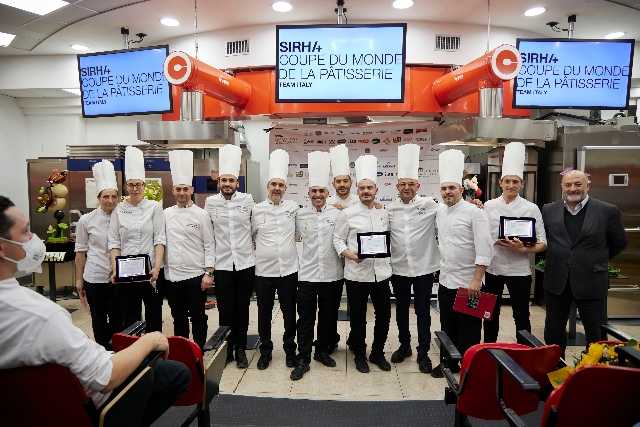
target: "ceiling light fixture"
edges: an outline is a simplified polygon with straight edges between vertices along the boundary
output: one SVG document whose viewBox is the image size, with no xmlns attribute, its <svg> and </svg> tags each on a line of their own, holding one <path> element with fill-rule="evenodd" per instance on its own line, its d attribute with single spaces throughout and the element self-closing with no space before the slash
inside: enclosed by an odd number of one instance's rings
<svg viewBox="0 0 640 427">
<path fill-rule="evenodd" d="M 81 92 L 79 88 L 63 88 L 62 90 L 69 93 L 74 95 L 76 96 L 80 96 L 81 94 Z"/>
<path fill-rule="evenodd" d="M 10 45 L 13 40 L 16 36 L 12 34 L 0 32 L 0 47 L 6 47 Z"/>
<path fill-rule="evenodd" d="M 73 44 L 71 47 L 73 50 L 81 52 L 85 52 L 90 50 L 89 47 L 79 44 Z"/>
<path fill-rule="evenodd" d="M 172 27 L 176 27 L 180 25 L 179 21 L 176 19 L 169 17 L 165 17 L 160 20 L 160 23 L 165 26 Z"/>
<path fill-rule="evenodd" d="M 617 31 L 619 32 L 613 32 L 606 35 L 605 34 L 605 39 L 617 39 L 622 37 L 626 34 L 623 32 Z"/>
<path fill-rule="evenodd" d="M 294 7 L 287 1 L 277 1 L 272 4 L 273 11 L 284 13 L 291 11 Z"/>
<path fill-rule="evenodd" d="M 392 6 L 396 9 L 406 9 L 411 7 L 415 4 L 413 0 L 394 0 Z"/>
<path fill-rule="evenodd" d="M 546 12 L 546 8 L 545 7 L 537 6 L 539 7 L 534 7 L 529 9 L 524 12 L 524 15 L 528 17 L 532 17 L 540 15 Z"/>
<path fill-rule="evenodd" d="M 68 1 L 58 0 L 0 0 L 0 4 L 2 4 L 38 15 L 45 15 L 51 12 L 68 5 Z"/>
</svg>

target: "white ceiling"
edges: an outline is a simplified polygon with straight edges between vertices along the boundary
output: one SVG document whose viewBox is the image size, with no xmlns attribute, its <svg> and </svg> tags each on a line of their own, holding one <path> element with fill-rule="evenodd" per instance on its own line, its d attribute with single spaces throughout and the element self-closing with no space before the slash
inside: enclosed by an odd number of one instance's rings
<svg viewBox="0 0 640 427">
<path fill-rule="evenodd" d="M 0 49 L 0 55 L 41 54 L 72 54 L 71 44 L 78 43 L 89 46 L 93 52 L 123 48 L 120 26 L 130 27 L 132 38 L 138 31 L 148 34 L 143 45 L 149 45 L 193 32 L 194 13 L 192 0 L 70 0 L 70 5 L 42 17 L 0 5 L 0 31 L 18 35 L 10 47 Z M 546 36 L 565 36 L 561 33 L 555 33 L 544 24 L 549 21 L 557 21 L 565 28 L 568 14 L 577 14 L 575 38 L 600 38 L 613 31 L 624 31 L 628 38 L 640 39 L 640 0 L 491 0 L 491 25 L 516 28 L 533 32 Z M 198 0 L 198 23 L 200 32 L 260 24 L 294 23 L 310 21 L 335 22 L 335 0 L 290 0 L 294 7 L 291 13 L 276 13 L 271 8 L 272 0 Z M 391 7 L 392 0 L 345 0 L 350 21 L 386 21 L 390 22 L 420 20 L 487 25 L 487 0 L 415 0 L 414 7 L 404 10 L 396 10 Z M 523 16 L 524 10 L 537 5 L 544 5 L 548 12 L 537 17 L 529 18 Z M 181 22 L 181 26 L 173 28 L 162 26 L 158 21 L 165 16 L 172 16 Z M 633 7 L 626 7 L 617 3 L 626 3 Z"/>
</svg>

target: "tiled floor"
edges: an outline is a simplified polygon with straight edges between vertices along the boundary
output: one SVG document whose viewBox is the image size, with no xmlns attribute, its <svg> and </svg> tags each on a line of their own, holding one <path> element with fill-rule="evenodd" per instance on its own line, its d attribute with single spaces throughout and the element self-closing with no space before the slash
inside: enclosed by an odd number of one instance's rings
<svg viewBox="0 0 640 427">
<path fill-rule="evenodd" d="M 342 337 L 339 350 L 333 355 L 338 365 L 334 368 L 328 368 L 312 360 L 311 369 L 302 380 L 295 382 L 289 379 L 290 369 L 286 368 L 283 353 L 281 349 L 283 328 L 282 315 L 276 306 L 272 327 L 274 346 L 273 360 L 268 370 L 260 371 L 256 367 L 258 357 L 255 350 L 246 352 L 251 364 L 248 369 L 238 369 L 234 363 L 228 365 L 224 372 L 220 392 L 227 394 L 331 400 L 435 400 L 443 398 L 445 379 L 435 379 L 419 372 L 416 361 L 415 348 L 417 344 L 416 319 L 412 310 L 410 320 L 414 353 L 412 359 L 393 366 L 391 372 L 383 372 L 371 363 L 371 374 L 362 374 L 355 370 L 353 355 L 346 350 L 344 342 L 349 330 L 349 322 L 339 322 L 339 332 Z M 78 300 L 68 300 L 59 302 L 67 308 L 78 308 L 72 314 L 73 322 L 92 337 L 90 317 L 88 311 L 81 307 Z M 499 341 L 515 341 L 515 331 L 510 305 L 502 309 Z M 532 331 L 539 339 L 543 337 L 544 318 L 545 312 L 541 307 L 531 306 Z M 392 305 L 392 321 L 385 350 L 388 359 L 399 344 L 395 322 L 395 306 Z M 174 332 L 169 308 L 166 302 L 163 308 L 164 333 L 170 335 Z M 249 334 L 257 334 L 257 303 L 251 302 Z M 219 326 L 217 308 L 207 311 L 210 334 Z M 373 332 L 373 307 L 369 305 L 367 334 L 369 345 Z M 439 316 L 437 310 L 431 309 L 432 331 L 439 330 Z M 640 336 L 640 326 L 626 326 L 620 328 L 635 336 Z M 436 366 L 438 358 L 438 348 L 433 341 L 429 355 Z M 581 351 L 583 347 L 570 347 L 567 351 L 568 360 L 572 360 L 571 356 Z"/>
</svg>

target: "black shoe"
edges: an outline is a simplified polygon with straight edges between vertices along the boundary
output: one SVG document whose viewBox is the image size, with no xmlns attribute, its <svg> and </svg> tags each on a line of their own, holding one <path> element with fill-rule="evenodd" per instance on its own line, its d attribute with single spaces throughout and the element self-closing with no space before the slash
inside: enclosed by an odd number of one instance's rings
<svg viewBox="0 0 640 427">
<path fill-rule="evenodd" d="M 431 372 L 431 376 L 434 378 L 443 378 L 444 376 L 444 375 L 441 364 L 440 364 L 433 368 Z"/>
<path fill-rule="evenodd" d="M 230 362 L 234 361 L 234 356 L 232 351 L 231 351 L 227 353 L 226 364 L 230 363 Z"/>
<path fill-rule="evenodd" d="M 248 366 L 248 360 L 246 354 L 245 349 L 237 349 L 236 352 L 235 356 L 237 367 L 241 369 L 246 369 Z"/>
<path fill-rule="evenodd" d="M 366 359 L 364 356 L 356 356 L 354 359 L 355 365 L 357 370 L 362 373 L 369 373 L 370 369 Z"/>
<path fill-rule="evenodd" d="M 333 344 L 335 345 L 330 346 L 330 347 L 327 354 L 332 355 L 338 348 L 338 343 Z"/>
<path fill-rule="evenodd" d="M 411 348 L 401 346 L 395 351 L 394 351 L 391 357 L 391 361 L 395 364 L 402 363 L 404 360 L 412 355 L 412 351 Z"/>
<path fill-rule="evenodd" d="M 286 357 L 286 366 L 289 368 L 295 368 L 297 364 L 297 359 L 295 355 L 296 354 L 287 354 Z"/>
<path fill-rule="evenodd" d="M 310 370 L 310 368 L 309 364 L 302 362 L 296 366 L 292 372 L 291 371 L 290 378 L 291 380 L 295 381 L 299 380 L 303 378 L 304 374 Z"/>
<path fill-rule="evenodd" d="M 427 373 L 431 373 L 433 370 L 432 363 L 428 356 L 427 357 L 421 358 L 418 360 L 418 364 L 420 372 L 427 374 Z"/>
<path fill-rule="evenodd" d="M 267 369 L 269 365 L 272 358 L 271 354 L 261 354 L 261 355 L 257 363 L 257 367 L 259 370 L 263 370 Z"/>
<path fill-rule="evenodd" d="M 391 366 L 389 362 L 385 359 L 384 353 L 376 354 L 371 353 L 368 360 L 378 366 L 381 370 L 385 371 L 389 371 L 391 370 Z"/>
<path fill-rule="evenodd" d="M 319 362 L 328 367 L 336 367 L 336 361 L 326 353 L 315 353 L 314 356 L 314 360 L 318 361 Z"/>
<path fill-rule="evenodd" d="M 461 368 L 460 369 L 460 365 L 456 363 L 454 366 L 450 367 L 451 372 L 454 373 L 459 373 Z"/>
</svg>

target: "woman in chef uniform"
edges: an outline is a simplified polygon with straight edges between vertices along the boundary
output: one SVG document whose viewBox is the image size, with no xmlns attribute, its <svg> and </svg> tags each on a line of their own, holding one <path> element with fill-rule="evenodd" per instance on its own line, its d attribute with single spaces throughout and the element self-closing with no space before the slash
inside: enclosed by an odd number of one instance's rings
<svg viewBox="0 0 640 427">
<path fill-rule="evenodd" d="M 162 265 L 166 241 L 163 210 L 158 202 L 144 199 L 145 180 L 144 159 L 142 151 L 134 147 L 128 146 L 125 152 L 125 174 L 128 197 L 117 206 L 111 220 L 109 230 L 108 246 L 111 252 L 112 268 L 112 281 L 116 282 L 116 256 L 148 255 L 151 263 L 151 277 L 149 281 L 118 284 L 123 315 L 123 322 L 125 327 L 136 321 L 141 320 L 142 315 L 141 311 L 142 301 L 144 301 L 146 326 L 147 331 L 161 331 L 162 327 L 161 312 L 162 300 L 155 287 Z"/>
</svg>

